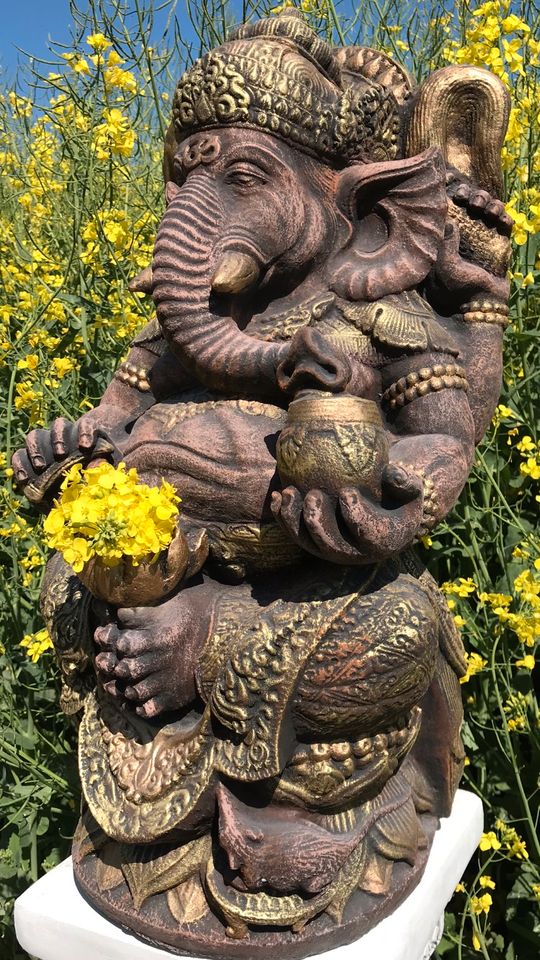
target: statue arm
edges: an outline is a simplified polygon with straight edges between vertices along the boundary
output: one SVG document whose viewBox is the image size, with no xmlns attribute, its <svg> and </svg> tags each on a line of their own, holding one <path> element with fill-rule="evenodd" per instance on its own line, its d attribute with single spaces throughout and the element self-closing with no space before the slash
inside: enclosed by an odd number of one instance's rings
<svg viewBox="0 0 540 960">
<path fill-rule="evenodd" d="M 272 508 L 275 516 L 295 542 L 308 552 L 337 563 L 374 563 L 402 552 L 446 515 L 456 501 L 467 478 L 474 454 L 474 422 L 469 403 L 465 370 L 452 356 L 439 354 L 414 354 L 384 369 L 382 402 L 391 443 L 389 461 L 383 472 L 381 501 L 376 501 L 356 487 L 343 487 L 336 499 L 323 489 L 313 489 L 304 495 L 291 485 L 273 494 Z"/>
<path fill-rule="evenodd" d="M 194 382 L 170 352 L 155 321 L 146 327 L 133 343 L 127 357 L 116 370 L 98 405 L 86 412 L 74 423 L 63 418 L 57 418 L 48 429 L 32 430 L 26 438 L 25 445 L 12 456 L 15 479 L 22 492 L 27 494 L 34 504 L 48 505 L 55 493 L 62 471 L 58 466 L 65 462 L 67 466 L 78 459 L 89 463 L 94 458 L 106 456 L 116 447 L 115 455 L 120 456 L 135 421 L 153 405 L 192 386 Z"/>
<path fill-rule="evenodd" d="M 152 406 L 194 385 L 193 378 L 184 370 L 179 361 L 170 351 L 161 336 L 144 337 L 144 332 L 133 342 L 127 357 L 116 370 L 97 407 L 83 416 L 84 423 L 93 422 L 106 431 L 121 450 L 122 441 L 127 437 L 126 428 L 130 429 L 135 421 Z M 153 321 L 146 329 L 151 336 L 157 325 Z"/>
</svg>

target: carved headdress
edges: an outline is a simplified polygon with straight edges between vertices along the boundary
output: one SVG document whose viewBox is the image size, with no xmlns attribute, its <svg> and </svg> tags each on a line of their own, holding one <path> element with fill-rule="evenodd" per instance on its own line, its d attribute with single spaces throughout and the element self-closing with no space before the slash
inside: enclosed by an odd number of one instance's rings
<svg viewBox="0 0 540 960">
<path fill-rule="evenodd" d="M 288 8 L 281 14 L 235 28 L 226 43 L 197 60 L 181 79 L 176 90 L 173 107 L 174 140 L 178 143 L 196 131 L 230 124 L 265 131 L 324 161 L 341 166 L 353 161 L 371 162 L 394 159 L 398 153 L 400 137 L 400 104 L 388 86 L 366 76 L 363 62 L 344 61 L 338 48 L 332 48 L 315 34 L 296 10 Z"/>
</svg>

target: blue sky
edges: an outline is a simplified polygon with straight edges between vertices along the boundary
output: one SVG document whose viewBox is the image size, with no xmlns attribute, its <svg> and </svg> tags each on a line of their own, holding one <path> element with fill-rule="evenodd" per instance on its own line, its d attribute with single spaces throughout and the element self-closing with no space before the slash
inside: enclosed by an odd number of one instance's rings
<svg viewBox="0 0 540 960">
<path fill-rule="evenodd" d="M 38 57 L 47 57 L 47 40 L 49 36 L 66 44 L 69 40 L 69 25 L 70 17 L 68 0 L 2 0 L 2 26 L 0 32 L 0 67 L 12 78 L 15 73 L 19 56 L 16 48 L 19 47 Z"/>
</svg>

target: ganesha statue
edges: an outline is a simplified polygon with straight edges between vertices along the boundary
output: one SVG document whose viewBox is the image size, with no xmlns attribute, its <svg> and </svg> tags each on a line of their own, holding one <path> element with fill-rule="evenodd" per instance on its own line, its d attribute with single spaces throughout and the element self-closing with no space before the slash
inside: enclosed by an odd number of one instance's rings
<svg viewBox="0 0 540 960">
<path fill-rule="evenodd" d="M 352 941 L 394 910 L 420 880 L 440 818 L 448 816 L 462 770 L 460 677 L 466 672 L 463 645 L 440 591 L 414 548 L 447 515 L 459 496 L 500 394 L 503 331 L 508 319 L 509 220 L 502 202 L 500 151 L 508 119 L 508 95 L 496 76 L 474 66 L 440 68 L 419 85 L 385 53 L 363 47 L 331 47 L 314 33 L 295 9 L 283 13 L 235 28 L 228 40 L 193 63 L 177 84 L 164 154 L 166 208 L 157 233 L 153 262 L 131 284 L 154 298 L 157 318 L 140 331 L 98 406 L 75 423 L 58 418 L 49 430 L 34 430 L 13 459 L 17 483 L 46 512 L 53 504 L 67 465 L 101 460 L 127 464 L 150 487 L 167 480 L 181 497 L 182 568 L 156 598 L 107 602 L 57 554 L 48 561 L 41 604 L 62 672 L 62 708 L 78 719 L 82 810 L 72 847 L 77 887 L 100 912 L 140 937 L 177 954 L 221 958 L 301 958 Z"/>
</svg>

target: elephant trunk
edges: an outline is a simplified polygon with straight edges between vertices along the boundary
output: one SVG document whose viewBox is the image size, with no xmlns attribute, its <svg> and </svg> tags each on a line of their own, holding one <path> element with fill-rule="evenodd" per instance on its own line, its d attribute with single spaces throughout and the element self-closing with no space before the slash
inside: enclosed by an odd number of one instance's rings
<svg viewBox="0 0 540 960">
<path fill-rule="evenodd" d="M 258 340 L 242 332 L 231 317 L 220 312 L 220 304 L 213 289 L 211 254 L 222 231 L 223 215 L 214 181 L 205 172 L 192 176 L 171 198 L 158 231 L 153 259 L 153 294 L 161 327 L 172 348 L 186 367 L 206 386 L 229 393 L 256 393 L 265 395 L 277 393 L 276 370 L 285 346 Z"/>
</svg>

